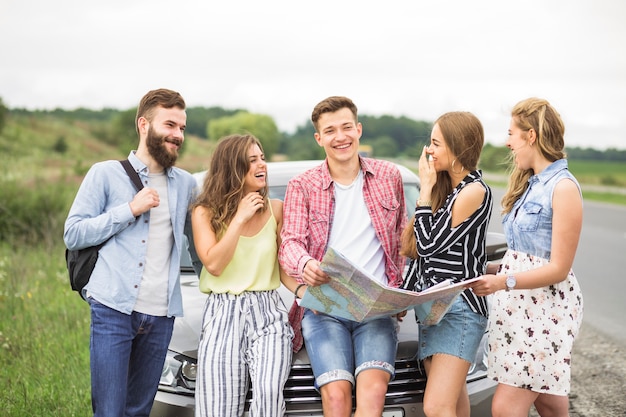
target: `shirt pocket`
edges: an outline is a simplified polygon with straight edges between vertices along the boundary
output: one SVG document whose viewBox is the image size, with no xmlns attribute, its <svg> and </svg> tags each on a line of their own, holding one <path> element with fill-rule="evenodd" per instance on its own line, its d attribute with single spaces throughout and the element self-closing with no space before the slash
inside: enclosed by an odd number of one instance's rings
<svg viewBox="0 0 626 417">
<path fill-rule="evenodd" d="M 397 198 L 393 197 L 390 197 L 381 199 L 380 204 L 382 208 L 382 216 L 383 214 L 385 224 L 390 228 L 395 228 L 397 222 L 398 210 L 401 208 L 400 203 Z"/>
<path fill-rule="evenodd" d="M 329 218 L 328 214 L 318 210 L 311 210 L 310 215 L 309 231 L 310 231 L 309 239 L 317 239 L 324 238 L 327 234 L 329 227 Z"/>
<path fill-rule="evenodd" d="M 523 231 L 536 231 L 540 223 L 542 209 L 543 209 L 542 205 L 537 203 L 531 202 L 526 202 L 520 209 L 515 222 L 518 230 Z"/>
</svg>

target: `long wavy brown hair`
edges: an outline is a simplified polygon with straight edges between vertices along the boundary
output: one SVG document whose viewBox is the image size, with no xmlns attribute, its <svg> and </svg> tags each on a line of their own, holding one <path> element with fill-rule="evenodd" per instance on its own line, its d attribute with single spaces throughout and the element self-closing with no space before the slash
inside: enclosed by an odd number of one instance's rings
<svg viewBox="0 0 626 417">
<path fill-rule="evenodd" d="M 455 111 L 443 114 L 433 123 L 438 125 L 446 145 L 454 157 L 453 168 L 460 170 L 466 169 L 470 171 L 476 170 L 484 143 L 484 129 L 479 119 L 470 112 Z M 445 202 L 448 195 L 453 191 L 453 187 L 450 175 L 447 171 L 439 171 L 437 175 L 437 180 L 432 191 L 432 209 L 435 213 Z M 403 231 L 401 238 L 401 248 L 400 253 L 404 256 L 414 259 L 418 258 L 416 239 L 414 231 L 414 217 L 412 217 Z"/>
<path fill-rule="evenodd" d="M 564 124 L 559 114 L 550 104 L 547 100 L 533 97 L 518 102 L 511 111 L 512 119 L 516 126 L 525 132 L 533 129 L 537 134 L 536 144 L 540 152 L 548 161 L 553 162 L 566 157 L 564 150 L 564 137 L 565 129 Z M 526 190 L 528 186 L 528 179 L 536 173 L 531 169 L 522 170 L 515 165 L 513 155 L 509 154 L 509 171 L 510 175 L 507 190 L 501 201 L 504 214 L 510 212 L 515 202 Z"/>
<path fill-rule="evenodd" d="M 244 188 L 245 178 L 250 168 L 250 163 L 248 155 L 251 146 L 256 145 L 264 152 L 260 141 L 254 136 L 249 134 L 245 135 L 234 134 L 220 139 L 210 161 L 210 165 L 205 176 L 202 189 L 195 202 L 192 206 L 192 210 L 198 206 L 206 207 L 209 211 L 211 226 L 219 239 L 223 234 L 236 213 L 239 203 L 244 196 Z M 259 192 L 264 198 L 263 212 L 268 209 L 269 199 L 269 189 L 267 184 Z"/>
</svg>

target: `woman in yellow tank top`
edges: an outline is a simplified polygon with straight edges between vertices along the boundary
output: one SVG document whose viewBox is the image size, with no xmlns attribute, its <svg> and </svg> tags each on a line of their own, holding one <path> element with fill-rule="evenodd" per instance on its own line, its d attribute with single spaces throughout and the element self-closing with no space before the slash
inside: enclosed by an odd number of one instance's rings
<svg viewBox="0 0 626 417">
<path fill-rule="evenodd" d="M 298 285 L 296 280 L 286 275 L 279 266 L 277 258 L 282 220 L 282 201 L 268 199 L 267 167 L 261 143 L 253 135 L 231 135 L 220 140 L 212 156 L 202 189 L 191 213 L 194 243 L 203 268 L 200 278 L 200 290 L 208 295 L 204 310 L 202 329 L 198 352 L 198 374 L 196 386 L 196 416 L 243 416 L 248 383 L 252 384 L 253 396 L 249 411 L 249 416 L 263 415 L 282 416 L 286 410 L 282 391 L 291 367 L 293 332 L 288 322 L 288 312 L 276 290 L 282 281 L 291 291 Z"/>
</svg>

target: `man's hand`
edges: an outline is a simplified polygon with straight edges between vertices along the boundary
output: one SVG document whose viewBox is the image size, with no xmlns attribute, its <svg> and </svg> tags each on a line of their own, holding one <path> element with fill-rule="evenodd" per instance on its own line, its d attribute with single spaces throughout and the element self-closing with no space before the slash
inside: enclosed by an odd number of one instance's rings
<svg viewBox="0 0 626 417">
<path fill-rule="evenodd" d="M 159 206 L 160 200 L 158 193 L 155 189 L 146 187 L 144 187 L 137 193 L 133 199 L 129 204 L 132 212 L 135 217 L 136 217 L 148 211 L 152 208 Z"/>
<path fill-rule="evenodd" d="M 399 322 L 402 322 L 404 318 L 407 314 L 407 310 L 405 310 L 396 314 L 396 317 Z"/>
<path fill-rule="evenodd" d="M 329 282 L 330 278 L 320 267 L 320 262 L 314 259 L 310 259 L 305 265 L 302 275 L 302 280 L 307 284 L 312 286 L 316 286 L 324 284 Z"/>
</svg>

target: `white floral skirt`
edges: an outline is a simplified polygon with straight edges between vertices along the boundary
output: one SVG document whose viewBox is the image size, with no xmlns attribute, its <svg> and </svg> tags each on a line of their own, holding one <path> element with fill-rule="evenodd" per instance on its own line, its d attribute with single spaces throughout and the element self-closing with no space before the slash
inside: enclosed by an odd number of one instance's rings
<svg viewBox="0 0 626 417">
<path fill-rule="evenodd" d="M 574 340 L 582 323 L 583 311 L 583 300 L 581 291 L 574 273 L 570 271 L 567 278 L 560 283 L 536 289 L 525 290 L 498 291 L 493 295 L 489 326 L 489 376 L 500 383 L 554 395 L 567 395 L 570 389 L 571 363 L 571 354 Z M 544 266 L 548 260 L 520 252 L 509 250 L 505 254 L 498 273 L 510 275 Z"/>
</svg>

